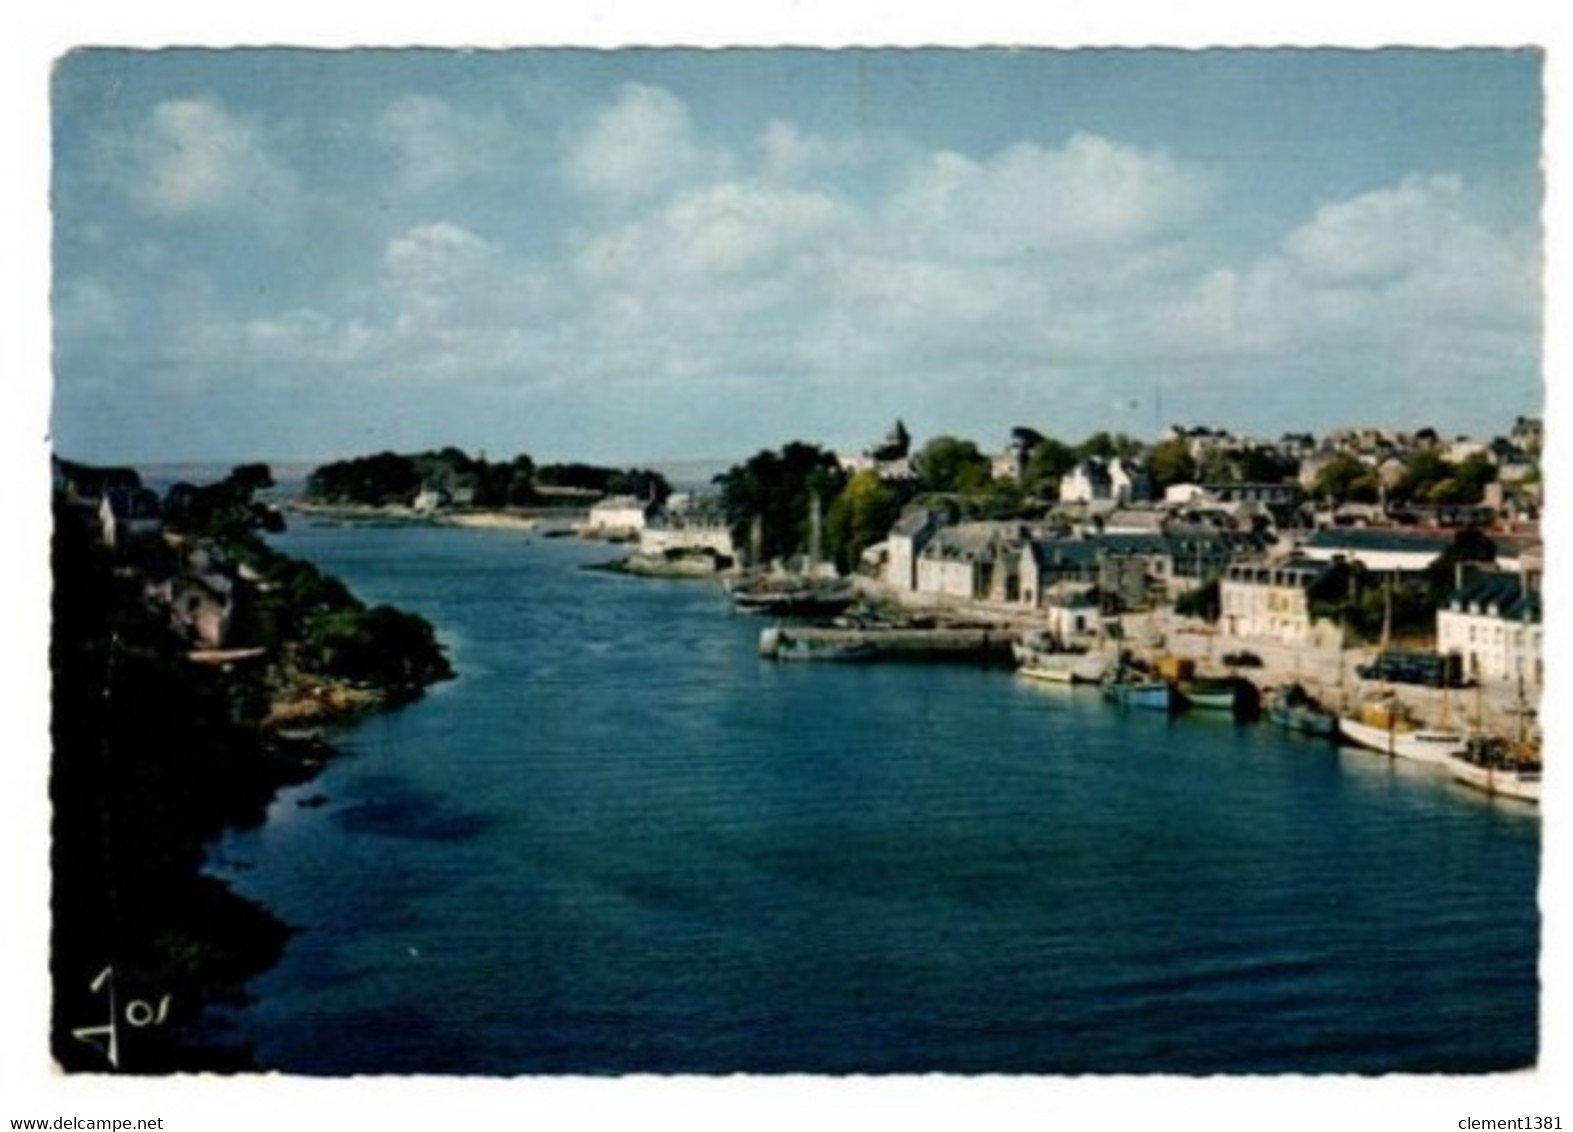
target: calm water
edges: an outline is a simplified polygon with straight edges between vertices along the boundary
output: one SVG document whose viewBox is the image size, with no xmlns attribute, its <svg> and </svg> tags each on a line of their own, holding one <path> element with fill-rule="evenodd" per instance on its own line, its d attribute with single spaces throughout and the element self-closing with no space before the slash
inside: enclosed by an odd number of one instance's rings
<svg viewBox="0 0 1573 1132">
<path fill-rule="evenodd" d="M 1530 811 L 1476 797 L 1419 769 L 1227 722 L 1121 713 L 1087 692 L 1031 686 L 1007 672 L 961 665 L 781 666 L 755 658 L 759 621 L 730 613 L 713 587 L 583 572 L 607 549 L 478 530 L 303 528 L 281 537 L 281 547 L 338 573 L 363 597 L 416 609 L 439 625 L 462 676 L 412 707 L 342 733 L 345 755 L 314 782 L 280 797 L 263 828 L 230 836 L 214 849 L 214 870 L 300 928 L 280 965 L 253 984 L 257 1002 L 227 1022 L 267 1066 L 297 1073 L 917 1072 L 1318 1072 L 1481 1071 L 1532 1064 L 1537 1054 L 1539 820 Z"/>
</svg>

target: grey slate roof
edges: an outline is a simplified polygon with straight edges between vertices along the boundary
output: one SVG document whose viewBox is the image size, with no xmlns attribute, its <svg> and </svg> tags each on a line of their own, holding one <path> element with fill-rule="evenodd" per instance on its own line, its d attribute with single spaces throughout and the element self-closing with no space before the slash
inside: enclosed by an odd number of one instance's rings
<svg viewBox="0 0 1573 1132">
<path fill-rule="evenodd" d="M 1526 590 L 1519 575 L 1506 573 L 1484 573 L 1450 594 L 1446 602 L 1447 608 L 1456 612 L 1479 614 L 1497 617 L 1504 621 L 1540 623 L 1542 616 L 1541 596 L 1539 590 Z"/>
</svg>

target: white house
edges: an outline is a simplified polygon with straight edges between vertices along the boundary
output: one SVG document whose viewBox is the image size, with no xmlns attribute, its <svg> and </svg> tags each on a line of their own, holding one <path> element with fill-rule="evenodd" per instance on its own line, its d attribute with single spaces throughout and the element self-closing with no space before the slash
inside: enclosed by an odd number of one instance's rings
<svg viewBox="0 0 1573 1132">
<path fill-rule="evenodd" d="M 1219 581 L 1220 624 L 1224 631 L 1234 636 L 1276 641 L 1293 645 L 1314 645 L 1335 643 L 1340 633 L 1335 625 L 1313 621 L 1310 608 L 1310 590 L 1329 568 L 1327 564 L 1301 559 L 1275 564 L 1237 564 L 1230 567 Z"/>
<path fill-rule="evenodd" d="M 657 504 L 649 500 L 633 496 L 610 496 L 592 505 L 580 531 L 585 534 L 607 536 L 635 536 L 643 531 L 658 508 Z"/>
<path fill-rule="evenodd" d="M 1065 642 L 1079 642 L 1100 632 L 1101 617 L 1095 586 L 1075 583 L 1058 583 L 1051 586 L 1043 593 L 1041 607 L 1044 612 L 1046 631 L 1058 640 Z"/>
<path fill-rule="evenodd" d="M 935 512 L 927 510 L 914 510 L 902 516 L 891 530 L 887 538 L 886 583 L 903 592 L 915 592 L 917 588 L 917 559 L 941 524 L 940 516 Z"/>
<path fill-rule="evenodd" d="M 935 532 L 916 559 L 916 592 L 965 600 L 1018 601 L 1020 592 L 1020 548 L 1025 542 L 1025 534 L 1017 524 L 976 522 L 941 528 Z"/>
<path fill-rule="evenodd" d="M 736 547 L 724 512 L 715 500 L 674 495 L 669 500 L 664 513 L 652 515 L 639 533 L 639 553 L 653 557 L 700 552 L 709 552 L 721 559 L 736 560 Z"/>
<path fill-rule="evenodd" d="M 1543 675 L 1543 632 L 1540 593 L 1517 574 L 1485 573 L 1452 593 L 1437 614 L 1437 650 L 1443 653 L 1456 653 L 1463 658 L 1464 673 L 1483 682 L 1522 681 L 1527 687 L 1540 688 Z"/>
<path fill-rule="evenodd" d="M 1058 495 L 1060 503 L 1088 503 L 1112 498 L 1112 487 L 1107 466 L 1102 460 L 1092 458 L 1081 461 L 1061 477 L 1058 486 Z"/>
<path fill-rule="evenodd" d="M 1121 504 L 1149 501 L 1152 495 L 1151 482 L 1145 470 L 1137 463 L 1117 457 L 1108 463 L 1111 497 Z"/>
</svg>

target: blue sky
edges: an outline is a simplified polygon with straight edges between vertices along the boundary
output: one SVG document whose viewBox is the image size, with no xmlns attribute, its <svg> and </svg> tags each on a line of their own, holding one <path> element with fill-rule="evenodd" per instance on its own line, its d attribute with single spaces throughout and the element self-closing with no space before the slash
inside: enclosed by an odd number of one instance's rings
<svg viewBox="0 0 1573 1132">
<path fill-rule="evenodd" d="M 625 462 L 734 457 L 800 437 L 852 451 L 874 442 L 899 415 L 918 438 L 953 432 L 995 449 L 1018 423 L 1073 440 L 1104 427 L 1151 437 L 1161 423 L 1209 423 L 1259 435 L 1364 422 L 1490 435 L 1542 407 L 1541 55 L 1513 50 L 966 50 L 902 51 L 78 51 L 57 62 L 52 83 L 54 446 L 74 458 L 105 461 L 302 460 L 451 444 L 490 455 Z"/>
</svg>

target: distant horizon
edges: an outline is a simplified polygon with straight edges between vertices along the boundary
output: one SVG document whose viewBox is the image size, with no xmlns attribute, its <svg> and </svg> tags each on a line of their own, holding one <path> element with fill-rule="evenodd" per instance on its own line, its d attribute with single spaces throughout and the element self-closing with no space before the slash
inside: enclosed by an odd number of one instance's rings
<svg viewBox="0 0 1573 1132">
<path fill-rule="evenodd" d="M 841 457 L 862 455 L 878 441 L 874 437 L 855 449 L 833 446 L 813 437 L 795 436 L 737 455 L 678 456 L 649 459 L 587 459 L 575 456 L 544 456 L 524 450 L 510 451 L 476 448 L 457 443 L 445 443 L 414 448 L 379 448 L 314 457 L 222 456 L 207 458 L 89 460 L 52 448 L 52 456 L 94 466 L 119 466 L 168 474 L 181 469 L 224 470 L 244 464 L 263 463 L 276 472 L 281 468 L 304 473 L 329 463 L 360 458 L 390 450 L 402 456 L 454 447 L 475 459 L 510 460 L 519 455 L 527 455 L 538 465 L 581 463 L 622 469 L 639 468 L 663 471 L 676 468 L 717 468 L 720 472 L 743 463 L 760 451 L 778 451 L 789 443 L 809 443 Z M 1352 420 L 1325 430 L 1288 427 L 1256 433 L 1243 433 L 1211 421 L 1169 422 L 1159 433 L 1174 427 L 1220 429 L 1243 440 L 1273 441 L 1290 434 L 1309 433 L 1319 440 L 1331 433 L 1350 428 L 1369 428 L 1412 434 L 1432 425 Z M 1004 451 L 1012 428 L 1036 428 L 1028 423 L 1006 426 L 997 445 L 957 433 L 912 434 L 912 451 L 917 451 L 928 441 L 944 435 L 973 442 L 984 455 Z M 1543 410 L 1518 412 L 1504 417 L 1500 428 L 1461 434 L 1435 429 L 1442 439 L 1490 440 L 1508 435 L 1516 418 L 1544 419 Z M 1102 432 L 1118 436 L 1122 429 L 1096 428 L 1082 435 L 1043 435 L 1074 445 Z M 1131 432 L 1122 433 L 1149 446 L 1158 443 L 1162 436 L 1150 438 Z"/>
</svg>

